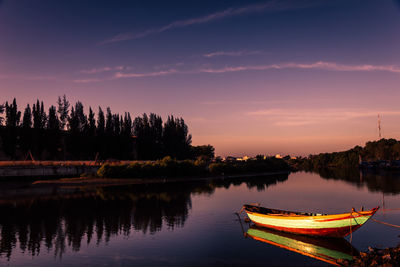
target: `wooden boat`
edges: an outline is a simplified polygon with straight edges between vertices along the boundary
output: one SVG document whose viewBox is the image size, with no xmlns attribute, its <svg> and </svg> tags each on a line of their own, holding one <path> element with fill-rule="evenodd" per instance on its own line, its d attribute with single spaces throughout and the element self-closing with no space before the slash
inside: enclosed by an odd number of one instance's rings
<svg viewBox="0 0 400 267">
<path fill-rule="evenodd" d="M 244 205 L 243 208 L 252 222 L 259 226 L 292 233 L 307 235 L 331 237 L 344 237 L 355 231 L 365 223 L 369 218 L 375 214 L 379 207 L 374 208 L 369 211 L 355 211 L 354 209 L 349 213 L 329 215 L 325 214 L 321 214 L 301 212 L 295 212 L 280 210 L 266 208 L 253 205 Z"/>
<path fill-rule="evenodd" d="M 348 242 L 342 238 L 325 238 L 293 234 L 255 226 L 251 226 L 246 232 L 246 236 L 250 237 L 255 240 L 259 241 L 307 256 L 313 258 L 335 265 L 340 266 L 339 261 L 342 260 L 353 260 L 353 257 L 359 255 L 359 252 Z"/>
</svg>

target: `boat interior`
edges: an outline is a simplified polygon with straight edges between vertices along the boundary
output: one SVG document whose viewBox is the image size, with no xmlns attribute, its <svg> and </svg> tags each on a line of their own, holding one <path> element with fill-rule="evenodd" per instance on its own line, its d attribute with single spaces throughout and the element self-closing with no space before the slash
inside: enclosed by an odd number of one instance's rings
<svg viewBox="0 0 400 267">
<path fill-rule="evenodd" d="M 317 213 L 297 212 L 282 210 L 272 209 L 258 206 L 254 205 L 249 205 L 247 204 L 243 206 L 246 211 L 269 215 L 284 216 L 319 216 L 328 215 L 326 214 Z"/>
</svg>

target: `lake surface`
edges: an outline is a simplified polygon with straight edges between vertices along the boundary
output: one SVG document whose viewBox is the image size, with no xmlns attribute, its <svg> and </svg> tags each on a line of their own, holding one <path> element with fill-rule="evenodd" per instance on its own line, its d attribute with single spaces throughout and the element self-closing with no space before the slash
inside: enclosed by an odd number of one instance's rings
<svg viewBox="0 0 400 267">
<path fill-rule="evenodd" d="M 349 172 L 342 170 L 336 173 L 328 172 L 318 174 L 301 172 L 288 175 L 280 175 L 242 179 L 187 182 L 105 188 L 84 191 L 80 190 L 70 194 L 25 197 L 0 199 L 0 265 L 9 266 L 95 266 L 208 266 L 217 265 L 322 266 L 330 264 L 310 256 L 315 251 L 347 255 L 353 251 L 365 251 L 369 246 L 378 247 L 396 246 L 399 242 L 400 230 L 370 221 L 352 235 L 352 239 L 340 240 L 339 245 L 335 241 L 305 240 L 292 236 L 250 228 L 249 224 L 239 221 L 236 214 L 245 203 L 259 203 L 264 206 L 282 209 L 327 213 L 349 212 L 352 207 L 370 209 L 377 206 L 382 206 L 373 218 L 400 225 L 400 210 L 392 210 L 400 208 L 400 174 L 361 174 L 357 171 Z M 255 239 L 242 233 L 247 232 L 260 235 Z M 305 251 L 295 252 L 296 246 L 300 246 Z"/>
</svg>

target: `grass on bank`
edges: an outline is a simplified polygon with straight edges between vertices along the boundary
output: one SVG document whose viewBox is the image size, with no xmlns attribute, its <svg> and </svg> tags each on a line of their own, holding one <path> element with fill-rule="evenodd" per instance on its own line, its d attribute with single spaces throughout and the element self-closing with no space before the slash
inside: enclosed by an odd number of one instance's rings
<svg viewBox="0 0 400 267">
<path fill-rule="evenodd" d="M 98 170 L 97 175 L 103 178 L 137 178 L 160 177 L 210 176 L 253 173 L 259 173 L 275 171 L 285 171 L 289 170 L 289 167 L 285 161 L 280 159 L 271 158 L 260 160 L 256 160 L 237 162 L 228 162 L 212 163 L 210 164 L 206 161 L 200 159 L 196 160 L 183 160 L 179 161 L 170 157 L 166 157 L 161 160 L 129 163 L 131 164 L 110 163 L 106 163 Z"/>
</svg>

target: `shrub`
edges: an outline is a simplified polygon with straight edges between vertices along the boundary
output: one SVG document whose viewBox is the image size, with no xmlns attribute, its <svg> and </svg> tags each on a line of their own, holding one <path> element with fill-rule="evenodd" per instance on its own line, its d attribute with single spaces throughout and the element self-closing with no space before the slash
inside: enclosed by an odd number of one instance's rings
<svg viewBox="0 0 400 267">
<path fill-rule="evenodd" d="M 206 161 L 199 159 L 195 161 L 191 160 L 187 160 L 179 161 L 170 157 L 166 157 L 161 160 L 153 162 L 149 161 L 143 162 L 134 162 L 130 164 L 111 164 L 107 163 L 101 166 L 97 173 L 99 177 L 116 178 L 134 178 L 157 177 L 178 177 L 187 176 L 210 175 L 238 174 L 249 173 L 258 173 L 272 171 L 289 170 L 287 163 L 280 159 L 272 159 L 252 161 L 242 162 L 230 162 L 212 163 L 208 165 Z"/>
</svg>

